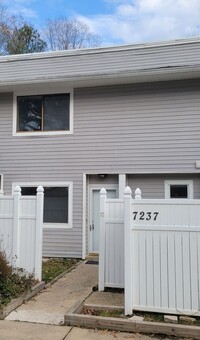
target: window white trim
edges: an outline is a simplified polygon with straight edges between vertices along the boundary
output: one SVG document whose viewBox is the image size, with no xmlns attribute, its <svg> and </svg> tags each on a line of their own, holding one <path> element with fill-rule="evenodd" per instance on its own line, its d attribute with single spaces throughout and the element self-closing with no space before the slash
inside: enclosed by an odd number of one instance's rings
<svg viewBox="0 0 200 340">
<path fill-rule="evenodd" d="M 83 174 L 83 203 L 82 220 L 82 259 L 85 259 L 86 255 L 86 218 L 87 200 L 86 196 L 87 194 L 87 178 L 86 174 Z"/>
<path fill-rule="evenodd" d="M 34 89 L 32 90 L 28 89 L 28 90 L 24 89 L 23 91 L 18 92 L 14 92 L 13 97 L 13 136 L 21 136 L 19 137 L 25 136 L 23 137 L 30 136 L 43 136 L 60 135 L 64 135 L 73 134 L 73 127 L 74 105 L 74 89 L 70 88 L 70 89 L 63 88 L 63 85 L 62 87 L 56 86 L 56 89 L 47 89 L 43 88 L 38 90 Z M 17 130 L 17 98 L 18 96 L 39 95 L 60 94 L 58 93 L 63 93 L 70 94 L 69 115 L 70 126 L 68 131 L 39 131 L 31 132 L 27 131 L 19 132 Z"/>
<path fill-rule="evenodd" d="M 170 199 L 170 186 L 173 185 L 187 185 L 188 191 L 187 189 L 188 195 L 188 199 L 193 199 L 193 180 L 165 180 L 165 199 Z"/>
<path fill-rule="evenodd" d="M 12 194 L 14 193 L 14 189 L 16 185 L 19 185 L 21 187 L 37 187 L 40 185 L 42 185 L 44 187 L 68 187 L 68 223 L 43 223 L 44 228 L 56 229 L 59 228 L 71 229 L 73 226 L 73 182 L 13 182 L 12 185 Z"/>
<path fill-rule="evenodd" d="M 0 174 L 0 195 L 3 195 L 4 194 L 3 187 L 3 183 L 4 177 L 3 179 L 3 174 Z"/>
</svg>

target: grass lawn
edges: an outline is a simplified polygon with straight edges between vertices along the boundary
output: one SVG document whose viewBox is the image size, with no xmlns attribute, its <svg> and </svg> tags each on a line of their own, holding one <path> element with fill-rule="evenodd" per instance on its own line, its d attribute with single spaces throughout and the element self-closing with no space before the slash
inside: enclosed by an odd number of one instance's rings
<svg viewBox="0 0 200 340">
<path fill-rule="evenodd" d="M 54 279 L 55 277 L 74 266 L 75 265 L 80 261 L 76 259 L 58 258 L 52 258 L 45 261 L 43 261 L 42 268 L 42 280 L 47 283 Z"/>
<path fill-rule="evenodd" d="M 32 287 L 38 283 L 38 281 L 34 279 L 32 275 L 27 276 L 22 269 L 15 269 L 14 271 L 7 261 L 5 253 L 0 251 L 0 308 L 8 304 L 11 300 L 19 297 L 23 294 L 29 291 Z M 52 280 L 60 274 L 71 268 L 80 261 L 76 259 L 56 258 L 52 258 L 42 262 L 42 279 L 46 284 Z"/>
</svg>

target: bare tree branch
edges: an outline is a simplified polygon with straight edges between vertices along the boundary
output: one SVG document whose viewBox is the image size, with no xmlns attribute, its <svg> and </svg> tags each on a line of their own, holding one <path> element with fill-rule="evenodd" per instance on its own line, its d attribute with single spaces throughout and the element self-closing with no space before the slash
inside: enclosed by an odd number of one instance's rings
<svg viewBox="0 0 200 340">
<path fill-rule="evenodd" d="M 89 27 L 82 22 L 76 19 L 70 19 L 63 17 L 65 18 L 61 18 L 53 20 L 49 20 L 46 25 L 44 29 L 44 35 L 48 43 L 49 50 L 60 50 L 75 49 L 91 47 L 97 47 L 101 45 L 101 37 L 89 31 Z"/>
</svg>

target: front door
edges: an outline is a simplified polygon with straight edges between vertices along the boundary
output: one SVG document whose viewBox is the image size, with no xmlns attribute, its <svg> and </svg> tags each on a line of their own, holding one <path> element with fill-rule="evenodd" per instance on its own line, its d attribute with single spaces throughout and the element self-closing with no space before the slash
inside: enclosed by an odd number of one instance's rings
<svg viewBox="0 0 200 340">
<path fill-rule="evenodd" d="M 100 189 L 92 189 L 91 191 L 90 210 L 90 252 L 98 253 L 99 251 L 99 246 L 100 226 Z M 107 198 L 116 198 L 116 189 L 106 189 L 107 193 Z"/>
</svg>

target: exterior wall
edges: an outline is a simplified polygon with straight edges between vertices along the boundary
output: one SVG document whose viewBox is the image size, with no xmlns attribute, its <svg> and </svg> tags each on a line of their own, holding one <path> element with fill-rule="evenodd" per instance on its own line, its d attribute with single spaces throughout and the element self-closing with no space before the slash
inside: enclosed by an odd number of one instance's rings
<svg viewBox="0 0 200 340">
<path fill-rule="evenodd" d="M 200 120 L 199 110 L 200 104 L 200 81 L 193 81 L 130 85 L 75 89 L 74 98 L 74 134 L 64 136 L 18 137 L 12 137 L 13 93 L 0 94 L 0 173 L 4 173 L 4 192 L 10 195 L 12 182 L 73 181 L 73 229 L 44 229 L 44 255 L 59 256 L 72 256 L 81 257 L 82 245 L 82 191 L 83 173 L 90 174 L 104 173 L 109 174 L 125 173 L 130 174 L 156 174 L 167 173 L 198 174 L 200 170 L 195 167 L 195 162 L 200 160 L 200 140 L 199 136 Z M 159 198 L 162 194 L 162 182 L 159 175 L 156 185 Z M 150 182 L 146 178 L 148 190 L 151 192 Z M 197 185 L 196 193 L 197 197 L 200 191 Z M 197 181 L 199 186 L 198 177 L 195 177 Z"/>
<path fill-rule="evenodd" d="M 180 174 L 173 175 L 171 174 L 167 174 L 163 175 L 128 175 L 127 178 L 127 184 L 132 190 L 134 196 L 134 191 L 139 187 L 142 193 L 142 198 L 147 199 L 161 199 L 165 198 L 165 180 L 193 180 L 194 198 L 195 199 L 200 199 L 200 176 L 196 174 L 184 174 L 186 175 Z"/>
<path fill-rule="evenodd" d="M 80 161 L 83 167 L 95 172 L 134 173 L 166 173 L 170 172 L 187 173 L 200 172 L 194 165 L 200 156 L 200 142 L 199 135 L 200 117 L 199 112 L 200 98 L 199 94 L 200 82 L 183 82 L 139 85 L 77 89 L 75 93 L 75 114 L 79 118 L 75 128 L 79 138 L 83 141 Z"/>
<path fill-rule="evenodd" d="M 99 178 L 99 176 L 97 175 L 90 175 L 88 179 L 88 185 L 96 185 L 102 187 L 107 184 L 108 185 L 112 184 L 116 184 L 117 186 L 118 182 L 118 175 L 116 174 L 106 174 L 108 175 L 104 178 Z"/>
</svg>

